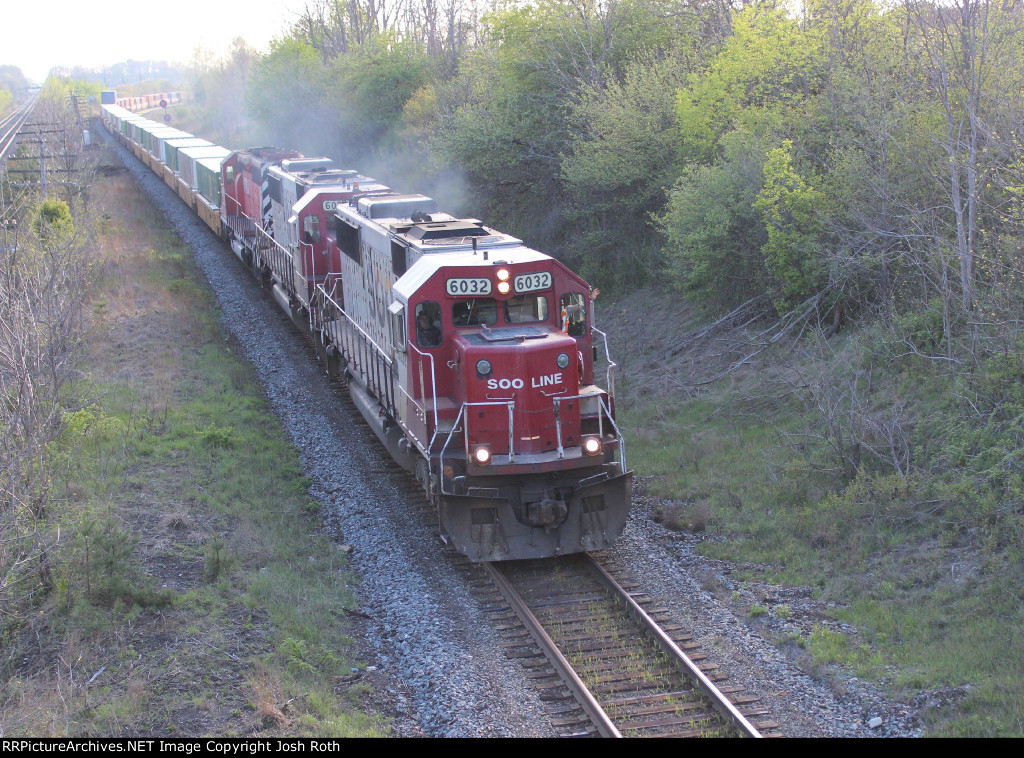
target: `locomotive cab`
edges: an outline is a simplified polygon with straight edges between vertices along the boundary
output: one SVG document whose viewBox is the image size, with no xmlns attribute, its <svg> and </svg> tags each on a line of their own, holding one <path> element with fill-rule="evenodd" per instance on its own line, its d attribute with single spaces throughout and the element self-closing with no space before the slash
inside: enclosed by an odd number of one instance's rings
<svg viewBox="0 0 1024 758">
<path fill-rule="evenodd" d="M 546 556 L 607 547 L 621 533 L 628 510 L 630 481 L 608 393 L 594 385 L 587 286 L 557 261 L 521 247 L 489 260 L 485 254 L 459 253 L 421 259 L 394 287 L 396 296 L 409 304 L 406 327 L 411 338 L 401 362 L 406 402 L 398 416 L 424 454 L 431 489 L 437 495 L 443 535 L 463 553 L 477 560 Z"/>
</svg>

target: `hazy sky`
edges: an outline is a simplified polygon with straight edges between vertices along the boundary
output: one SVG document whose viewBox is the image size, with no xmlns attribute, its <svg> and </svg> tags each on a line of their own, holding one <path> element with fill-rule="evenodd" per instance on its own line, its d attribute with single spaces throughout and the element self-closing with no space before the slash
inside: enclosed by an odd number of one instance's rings
<svg viewBox="0 0 1024 758">
<path fill-rule="evenodd" d="M 225 52 L 233 38 L 241 36 L 253 47 L 264 51 L 272 38 L 281 35 L 308 0 L 166 0 L 155 2 L 114 2 L 107 0 L 88 2 L 61 0 L 13 0 L 5 5 L 2 15 L 4 32 L 0 42 L 0 65 L 18 65 L 30 80 L 41 81 L 52 66 L 71 66 L 101 67 L 130 59 L 190 62 L 196 45 L 201 45 L 219 56 Z"/>
</svg>

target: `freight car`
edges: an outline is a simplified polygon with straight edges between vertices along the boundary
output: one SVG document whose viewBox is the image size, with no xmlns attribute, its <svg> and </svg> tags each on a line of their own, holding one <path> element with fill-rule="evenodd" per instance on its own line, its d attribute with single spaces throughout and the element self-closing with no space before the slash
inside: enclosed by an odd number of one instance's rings
<svg viewBox="0 0 1024 758">
<path fill-rule="evenodd" d="M 441 212 L 429 196 L 402 193 L 324 158 L 307 158 L 293 150 L 268 147 L 232 151 L 214 146 L 185 146 L 191 136 L 159 131 L 122 107 L 103 105 L 103 123 L 167 182 L 172 174 L 180 196 L 266 285 L 277 302 L 314 341 L 328 372 L 346 378 L 354 403 L 394 459 L 416 477 L 437 509 L 441 538 L 474 561 L 545 557 L 609 547 L 620 534 L 628 517 L 632 476 L 614 413 L 614 363 L 608 354 L 607 337 L 594 326 L 590 286 L 562 263 L 485 224 Z M 600 364 L 605 366 L 604 387 L 597 385 Z"/>
</svg>

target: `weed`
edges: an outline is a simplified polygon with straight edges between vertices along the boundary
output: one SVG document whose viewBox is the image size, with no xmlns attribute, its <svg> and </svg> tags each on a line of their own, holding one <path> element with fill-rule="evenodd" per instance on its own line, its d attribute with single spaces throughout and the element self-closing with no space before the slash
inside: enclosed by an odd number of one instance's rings
<svg viewBox="0 0 1024 758">
<path fill-rule="evenodd" d="M 213 582 L 224 575 L 230 573 L 237 564 L 237 559 L 225 549 L 225 544 L 220 537 L 215 537 L 206 543 L 205 550 L 205 565 L 206 569 L 205 574 L 207 582 Z"/>
<path fill-rule="evenodd" d="M 209 448 L 231 448 L 234 444 L 233 429 L 230 427 L 222 428 L 211 422 L 208 426 L 198 432 L 198 436 L 203 446 Z"/>
</svg>

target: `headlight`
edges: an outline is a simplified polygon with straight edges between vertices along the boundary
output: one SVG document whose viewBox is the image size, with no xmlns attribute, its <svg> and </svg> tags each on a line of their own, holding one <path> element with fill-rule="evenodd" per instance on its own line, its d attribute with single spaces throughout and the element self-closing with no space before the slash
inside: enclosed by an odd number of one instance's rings
<svg viewBox="0 0 1024 758">
<path fill-rule="evenodd" d="M 595 436 L 585 437 L 583 441 L 583 450 L 586 455 L 596 455 L 600 453 L 602 448 L 601 439 Z"/>
<path fill-rule="evenodd" d="M 476 464 L 481 465 L 486 465 L 490 462 L 491 456 L 489 447 L 485 445 L 480 445 L 473 450 L 472 456 Z"/>
<path fill-rule="evenodd" d="M 507 294 L 510 290 L 510 284 L 506 281 L 502 281 L 497 284 L 497 289 L 500 294 Z"/>
<path fill-rule="evenodd" d="M 507 269 L 502 268 L 497 271 L 496 276 L 499 281 L 505 281 L 509 279 L 510 274 Z"/>
<path fill-rule="evenodd" d="M 558 367 L 564 369 L 568 367 L 570 359 L 567 353 L 559 354 L 556 360 Z"/>
<path fill-rule="evenodd" d="M 492 370 L 492 366 L 489 361 L 482 359 L 477 362 L 476 367 L 477 373 L 482 376 L 485 376 L 490 374 Z"/>
</svg>

